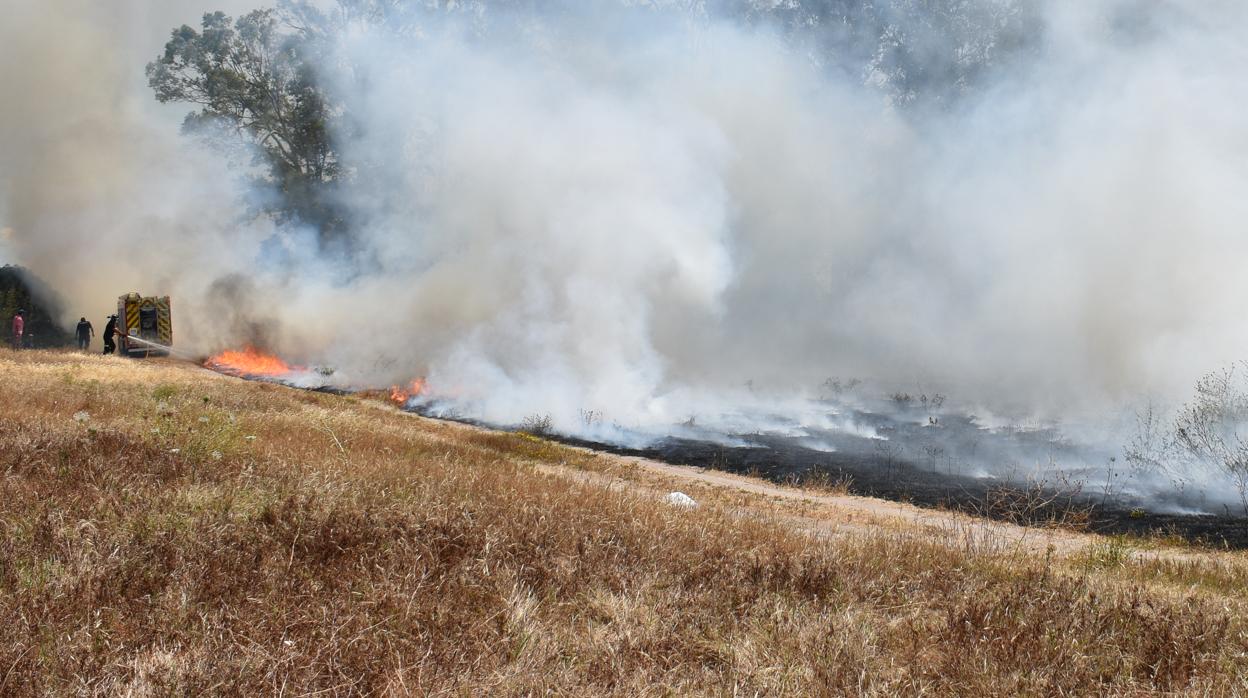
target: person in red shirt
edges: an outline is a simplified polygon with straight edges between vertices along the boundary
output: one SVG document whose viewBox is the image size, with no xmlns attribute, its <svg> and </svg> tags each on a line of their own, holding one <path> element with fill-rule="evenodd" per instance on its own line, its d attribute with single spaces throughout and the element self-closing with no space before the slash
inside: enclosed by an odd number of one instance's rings
<svg viewBox="0 0 1248 698">
<path fill-rule="evenodd" d="M 25 325 L 24 315 L 25 311 L 19 308 L 13 319 L 12 326 L 12 343 L 15 350 L 22 348 L 24 332 L 24 323 Z"/>
</svg>

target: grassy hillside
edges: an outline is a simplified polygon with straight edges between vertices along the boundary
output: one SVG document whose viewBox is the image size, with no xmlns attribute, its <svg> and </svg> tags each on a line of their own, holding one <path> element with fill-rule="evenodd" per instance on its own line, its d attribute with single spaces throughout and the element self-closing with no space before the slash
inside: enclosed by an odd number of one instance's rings
<svg viewBox="0 0 1248 698">
<path fill-rule="evenodd" d="M 1175 551 L 1137 553 L 1144 542 L 1093 539 L 1072 548 L 1011 545 L 898 524 L 811 529 L 793 521 L 839 521 L 836 511 L 784 505 L 745 490 L 689 489 L 704 505 L 689 511 L 659 501 L 668 484 L 623 461 L 518 436 L 423 420 L 365 399 L 303 392 L 224 377 L 188 365 L 58 353 L 0 351 L 0 694 L 254 695 L 565 694 L 1015 695 L 1162 692 L 1214 695 L 1248 691 L 1248 631 L 1243 593 L 1248 567 L 1241 555 Z"/>
</svg>

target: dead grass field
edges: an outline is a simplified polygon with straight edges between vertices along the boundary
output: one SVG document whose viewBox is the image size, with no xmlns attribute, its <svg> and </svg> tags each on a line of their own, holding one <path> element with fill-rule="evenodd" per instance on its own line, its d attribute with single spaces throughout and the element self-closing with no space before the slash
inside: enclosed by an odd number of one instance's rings
<svg viewBox="0 0 1248 698">
<path fill-rule="evenodd" d="M 684 488 L 704 505 L 688 511 L 658 501 L 674 478 L 624 461 L 528 438 L 424 420 L 363 400 L 240 381 L 179 363 L 0 349 L 0 694 L 7 695 L 642 695 L 1033 695 L 1248 694 L 1247 562 L 1242 554 L 1189 551 L 1151 555 L 1146 541 L 1085 537 L 1070 545 L 1016 545 L 978 529 L 944 529 L 818 499 L 781 497 L 690 480 Z"/>
</svg>

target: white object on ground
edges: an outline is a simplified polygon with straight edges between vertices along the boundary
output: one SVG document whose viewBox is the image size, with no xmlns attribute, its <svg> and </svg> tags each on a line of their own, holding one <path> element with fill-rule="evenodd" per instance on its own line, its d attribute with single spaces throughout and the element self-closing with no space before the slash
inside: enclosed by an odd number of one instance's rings
<svg viewBox="0 0 1248 698">
<path fill-rule="evenodd" d="M 687 508 L 694 508 L 698 506 L 697 502 L 689 496 L 680 491 L 674 491 L 664 497 L 664 501 L 672 505 Z"/>
</svg>

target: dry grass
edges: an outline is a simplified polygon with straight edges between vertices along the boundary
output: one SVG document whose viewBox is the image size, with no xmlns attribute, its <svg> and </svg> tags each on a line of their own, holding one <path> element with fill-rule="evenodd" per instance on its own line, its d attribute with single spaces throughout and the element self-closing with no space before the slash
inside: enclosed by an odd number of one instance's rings
<svg viewBox="0 0 1248 698">
<path fill-rule="evenodd" d="M 1112 553 L 1062 560 L 946 543 L 888 529 L 833 538 L 811 536 L 712 502 L 692 511 L 661 505 L 649 491 L 548 474 L 555 468 L 607 471 L 603 459 L 533 438 L 482 432 L 414 418 L 350 399 L 240 381 L 175 364 L 78 355 L 5 352 L 0 355 L 0 688 L 4 695 L 82 694 L 177 695 L 515 694 L 1024 695 L 1161 692 L 1217 695 L 1248 691 L 1248 635 L 1239 594 L 1244 576 L 1238 561 L 1203 566 L 1127 565 Z"/>
</svg>

